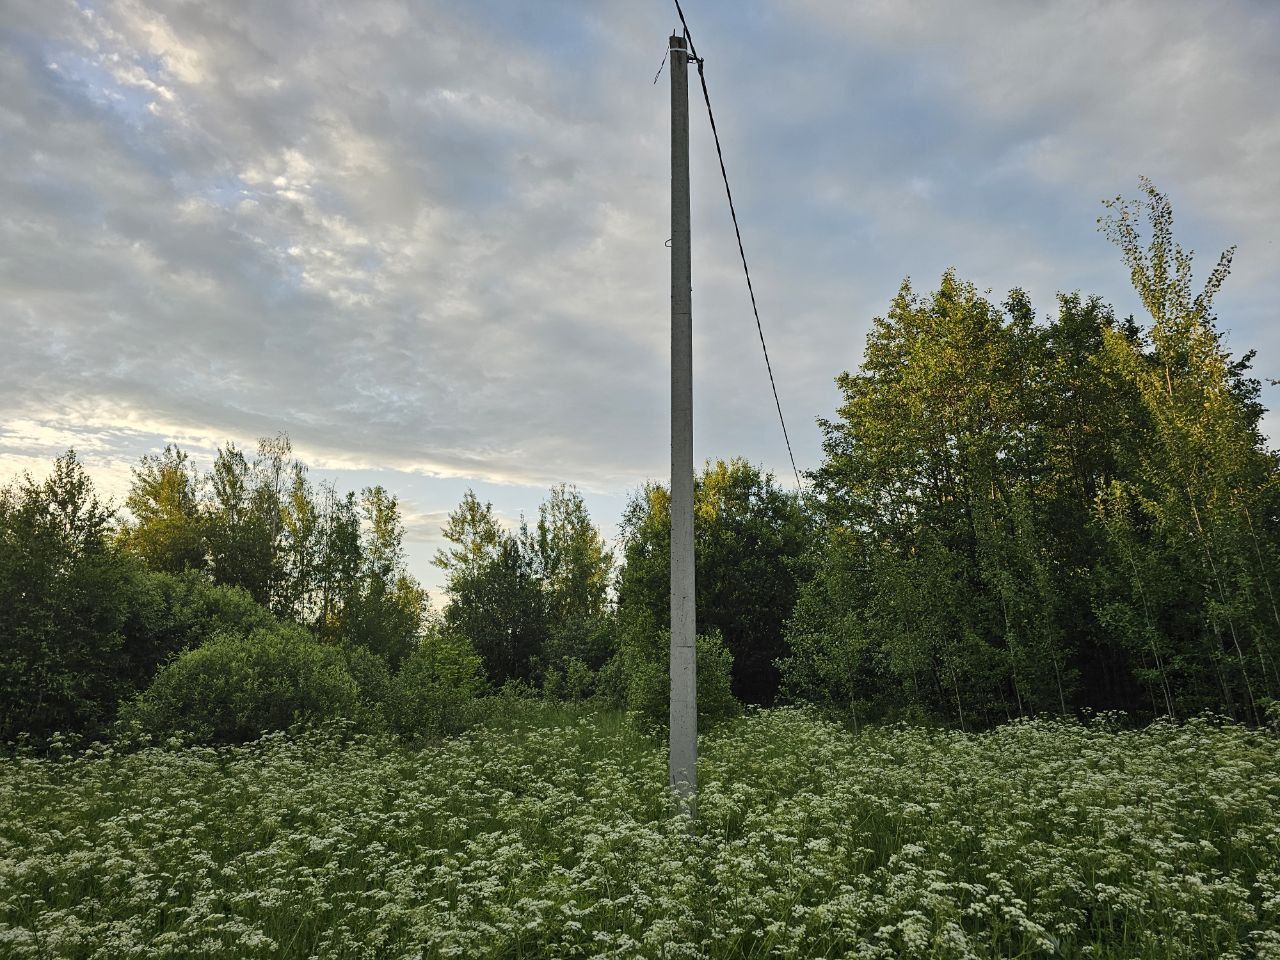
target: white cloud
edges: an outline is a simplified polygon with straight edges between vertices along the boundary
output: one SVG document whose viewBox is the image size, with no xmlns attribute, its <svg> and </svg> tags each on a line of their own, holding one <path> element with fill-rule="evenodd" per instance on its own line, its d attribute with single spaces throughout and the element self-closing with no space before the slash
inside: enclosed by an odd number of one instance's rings
<svg viewBox="0 0 1280 960">
<path fill-rule="evenodd" d="M 531 499 L 558 479 L 612 496 L 666 470 L 667 230 L 667 90 L 651 83 L 672 17 L 666 9 L 624 2 L 470 5 L 447 2 L 117 2 L 81 7 L 69 0 L 19 0 L 0 32 L 0 448 L 0 467 L 48 455 L 65 440 L 111 464 L 176 438 L 200 451 L 285 430 L 318 470 L 379 471 L 415 490 L 414 517 L 433 518 L 452 505 L 458 480 L 507 485 Z M 1205 251 L 1239 241 L 1238 270 L 1219 302 L 1236 344 L 1261 347 L 1260 370 L 1276 373 L 1274 242 L 1280 217 L 1280 118 L 1268 98 L 1280 79 L 1275 56 L 1280 14 L 1267 4 L 980 2 L 975 4 L 800 1 L 778 6 L 705 3 L 689 11 L 708 72 L 780 391 L 802 469 L 819 458 L 813 417 L 833 411 L 833 375 L 857 364 L 865 327 L 908 273 L 927 287 L 948 264 L 995 293 L 1025 285 L 1047 310 L 1057 289 L 1083 287 L 1123 304 L 1125 272 L 1092 228 L 1100 197 L 1131 190 L 1144 172 L 1173 194 L 1187 236 Z M 693 147 L 698 456 L 742 453 L 789 474 L 695 85 Z"/>
</svg>

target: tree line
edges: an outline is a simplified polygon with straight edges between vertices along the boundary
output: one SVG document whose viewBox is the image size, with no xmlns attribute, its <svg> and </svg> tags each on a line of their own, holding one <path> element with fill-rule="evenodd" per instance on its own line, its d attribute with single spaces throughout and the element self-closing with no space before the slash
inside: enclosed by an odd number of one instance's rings
<svg viewBox="0 0 1280 960">
<path fill-rule="evenodd" d="M 794 694 L 825 699 L 870 716 L 896 712 L 940 717 L 961 725 L 982 724 L 1032 712 L 1119 708 L 1140 714 L 1180 717 L 1209 708 L 1255 722 L 1280 689 L 1280 618 L 1275 600 L 1278 460 L 1261 435 L 1260 382 L 1248 374 L 1253 352 L 1233 359 L 1218 327 L 1212 304 L 1230 269 L 1233 250 L 1223 254 L 1198 290 L 1192 280 L 1192 256 L 1173 240 L 1171 203 L 1147 180 L 1140 201 L 1112 200 L 1100 228 L 1119 248 L 1148 317 L 1120 320 L 1099 299 L 1060 295 L 1056 317 L 1038 323 L 1024 294 L 1016 290 L 997 306 L 949 272 L 935 293 L 920 297 L 905 283 L 885 317 L 874 321 L 861 370 L 838 377 L 844 400 L 834 420 L 823 421 L 824 460 L 812 477 L 822 539 L 789 626 L 788 684 Z"/>
<path fill-rule="evenodd" d="M 1280 615 L 1274 571 L 1280 540 L 1279 463 L 1261 434 L 1260 382 L 1249 373 L 1253 354 L 1231 356 L 1212 307 L 1232 263 L 1228 250 L 1197 288 L 1190 254 L 1174 241 L 1170 201 L 1146 180 L 1139 201 L 1113 200 L 1099 225 L 1119 249 L 1147 316 L 1120 318 L 1100 298 L 1060 294 L 1054 315 L 1040 319 L 1017 288 L 998 303 L 950 271 L 929 295 L 905 282 L 884 316 L 874 319 L 860 367 L 837 377 L 842 403 L 822 428 L 822 459 L 803 493 L 783 489 L 771 474 L 741 459 L 709 461 L 696 478 L 695 525 L 700 703 L 709 718 L 746 703 L 811 702 L 844 712 L 856 723 L 899 718 L 976 727 L 1037 713 L 1121 709 L 1140 717 L 1184 717 L 1208 709 L 1258 723 L 1280 695 Z M 246 609 L 296 627 L 317 648 L 345 651 L 342 669 L 387 722 L 457 689 L 603 701 L 657 721 L 665 714 L 670 500 L 665 485 L 648 482 L 630 496 L 615 544 L 606 544 L 575 487 L 553 487 L 534 518 L 508 526 L 470 491 L 448 518 L 435 562 L 444 571 L 447 601 L 437 614 L 405 567 L 398 502 L 379 486 L 351 494 L 312 481 L 283 436 L 262 441 L 253 457 L 228 443 L 205 474 L 176 445 L 141 460 L 120 517 L 98 502 L 73 454 L 59 460 L 47 482 L 19 479 L 0 495 L 0 633 L 6 641 L 4 734 L 100 721 L 219 631 L 240 636 L 237 658 L 260 623 Z"/>
<path fill-rule="evenodd" d="M 927 296 L 905 281 L 886 315 L 874 320 L 860 368 L 836 378 L 843 399 L 833 418 L 820 420 L 824 454 L 803 495 L 781 489 L 772 476 L 740 460 L 709 462 L 696 481 L 695 532 L 699 626 L 731 660 L 731 691 L 742 702 L 807 701 L 835 707 L 860 720 L 900 718 L 979 726 L 1036 713 L 1121 709 L 1139 716 L 1183 717 L 1208 709 L 1257 723 L 1280 693 L 1280 620 L 1275 569 L 1280 541 L 1279 463 L 1261 434 L 1260 382 L 1249 374 L 1253 353 L 1232 357 L 1212 309 L 1234 253 L 1224 252 L 1198 289 L 1192 279 L 1192 255 L 1173 240 L 1171 202 L 1145 179 L 1141 199 L 1111 201 L 1099 227 L 1117 245 L 1148 316 L 1120 318 L 1098 297 L 1060 295 L 1055 315 L 1038 319 L 1025 292 L 1015 289 L 999 304 L 949 271 Z M 661 661 L 668 612 L 669 513 L 666 487 L 651 482 L 635 493 L 624 511 L 612 609 L 601 587 L 591 613 L 612 645 L 550 644 L 545 628 L 524 629 L 536 590 L 487 606 L 489 622 L 468 627 L 478 584 L 525 559 L 531 585 L 542 559 L 528 531 L 509 535 L 507 553 L 458 574 L 451 554 L 448 618 L 481 645 L 520 636 L 526 665 L 579 652 L 605 683 L 638 661 Z M 473 499 L 451 517 L 451 534 L 465 542 L 480 506 Z M 595 557 L 591 581 L 604 583 L 608 556 L 585 542 L 578 555 Z M 579 529 L 594 531 L 577 503 Z"/>
</svg>

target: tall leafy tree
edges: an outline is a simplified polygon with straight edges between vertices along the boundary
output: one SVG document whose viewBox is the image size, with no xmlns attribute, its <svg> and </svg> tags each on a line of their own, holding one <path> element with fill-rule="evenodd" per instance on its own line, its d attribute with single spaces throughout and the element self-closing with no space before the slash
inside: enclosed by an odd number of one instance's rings
<svg viewBox="0 0 1280 960">
<path fill-rule="evenodd" d="M 1167 623 L 1165 629 L 1184 640 L 1188 658 L 1209 661 L 1228 707 L 1257 721 L 1259 695 L 1275 693 L 1280 676 L 1276 669 L 1280 620 L 1274 605 L 1269 557 L 1274 541 L 1276 457 L 1265 449 L 1260 430 L 1259 383 L 1248 375 L 1251 354 L 1234 361 L 1216 326 L 1212 303 L 1229 274 L 1234 248 L 1223 253 L 1197 293 L 1192 277 L 1192 254 L 1173 241 L 1173 211 L 1169 199 L 1144 178 L 1140 201 L 1113 200 L 1100 228 L 1121 249 L 1134 286 L 1152 320 L 1141 347 L 1129 341 L 1110 343 L 1115 364 L 1137 389 L 1150 428 L 1149 441 L 1139 452 L 1137 472 L 1103 507 L 1129 502 L 1148 533 L 1148 550 L 1176 559 L 1189 595 L 1179 623 Z M 1123 528 L 1113 514 L 1109 531 Z M 1139 594 L 1129 602 L 1136 610 L 1143 598 Z M 1149 233 L 1144 243 L 1143 220 Z"/>
<path fill-rule="evenodd" d="M 1034 574 L 1035 550 L 1038 516 L 1025 506 L 1037 498 L 1045 441 L 1036 416 L 1045 395 L 1041 369 L 1046 345 L 1024 296 L 1015 290 L 1002 309 L 948 272 L 934 295 L 922 299 L 905 283 L 885 316 L 873 322 L 860 372 L 836 378 L 844 398 L 837 421 L 823 421 L 825 460 L 814 476 L 819 511 L 836 534 L 824 545 L 836 555 L 816 558 L 817 566 L 848 567 L 847 550 L 861 557 L 875 584 L 861 627 L 901 686 L 903 699 L 963 723 L 1064 701 L 1071 676 L 1057 637 L 1039 614 L 1053 595 L 1053 584 Z"/>
<path fill-rule="evenodd" d="M 209 547 L 210 571 L 217 582 L 246 589 L 260 604 L 269 605 L 273 578 L 274 540 L 277 520 L 268 498 L 261 491 L 251 463 L 242 451 L 234 443 L 227 443 L 218 452 L 213 465 L 209 485 L 209 498 L 206 505 L 206 531 Z"/>
<path fill-rule="evenodd" d="M 335 641 L 341 640 L 344 632 L 344 612 L 358 595 L 358 583 L 361 565 L 361 525 L 358 502 L 354 493 L 340 494 L 332 483 L 322 486 L 320 513 L 321 517 L 315 565 L 316 602 L 313 629 L 320 637 Z"/>
<path fill-rule="evenodd" d="M 130 516 L 120 527 L 120 542 L 152 569 L 173 573 L 203 569 L 208 561 L 204 523 L 201 511 L 202 479 L 186 453 L 177 446 L 169 443 L 159 455 L 147 454 L 133 470 L 133 480 L 125 504 Z"/>
<path fill-rule="evenodd" d="M 797 495 L 782 490 L 771 475 L 741 459 L 708 463 L 695 480 L 695 574 L 699 633 L 720 632 L 733 659 L 733 692 L 741 701 L 771 703 L 779 688 L 776 661 L 787 653 L 782 628 L 795 600 L 797 580 L 794 564 L 805 550 L 809 524 Z M 670 505 L 667 489 L 652 483 L 633 496 L 623 515 L 624 562 L 618 585 L 619 615 L 626 631 L 651 637 L 669 626 Z"/>
<path fill-rule="evenodd" d="M 612 555 L 590 517 L 581 494 L 573 487 L 562 484 L 551 489 L 548 499 L 540 505 L 538 522 L 530 543 L 543 589 L 549 632 L 546 659 L 551 662 L 574 658 L 598 668 L 612 652 L 609 593 L 613 569 Z"/>
<path fill-rule="evenodd" d="M 348 596 L 342 615 L 344 637 L 378 653 L 392 665 L 397 665 L 413 651 L 422 633 L 429 611 L 426 594 L 406 570 L 403 544 L 404 530 L 397 499 L 380 486 L 363 489 L 360 500 L 361 528 L 359 569 L 354 582 L 355 590 Z"/>
<path fill-rule="evenodd" d="M 39 735 L 97 725 L 111 718 L 116 701 L 130 688 L 131 674 L 129 635 L 140 571 L 135 561 L 114 549 L 111 536 L 112 509 L 97 498 L 91 481 L 72 450 L 56 460 L 51 475 L 41 483 L 27 475 L 0 491 L 0 743 L 23 731 Z"/>
<path fill-rule="evenodd" d="M 1172 240 L 1172 210 L 1166 198 L 1146 181 L 1140 202 L 1115 201 L 1101 227 L 1120 247 L 1151 323 L 1119 322 L 1099 300 L 1061 295 L 1056 316 L 1040 323 L 1017 290 L 999 307 L 949 273 L 927 299 L 905 285 L 886 316 L 874 322 L 860 370 L 837 378 L 844 397 L 836 419 L 823 422 L 824 462 L 814 475 L 815 509 L 823 519 L 788 633 L 793 653 L 783 664 L 789 695 L 844 704 L 858 711 L 942 716 L 964 725 L 1024 713 L 1088 706 L 1139 709 L 1178 715 L 1214 706 L 1257 720 L 1259 699 L 1280 687 L 1277 651 L 1280 623 L 1272 575 L 1277 545 L 1277 460 L 1260 437 L 1259 384 L 1248 375 L 1250 355 L 1233 360 L 1215 324 L 1211 305 L 1231 266 L 1228 250 L 1198 292 L 1192 283 L 1191 256 Z"/>
<path fill-rule="evenodd" d="M 319 582 L 323 565 L 321 549 L 325 518 L 304 464 L 294 463 L 289 484 L 282 508 L 282 531 L 277 566 L 279 573 L 276 590 L 277 606 L 288 611 L 290 616 L 305 624 L 320 622 Z"/>
<path fill-rule="evenodd" d="M 445 573 L 449 600 L 442 613 L 443 629 L 469 641 L 481 656 L 489 681 L 499 685 L 511 680 L 528 680 L 545 650 L 549 628 L 546 601 L 531 545 L 532 537 L 524 525 L 514 534 L 502 529 L 490 503 L 482 503 L 469 489 L 460 505 L 450 514 L 442 535 L 452 545 L 439 550 L 434 561 Z"/>
</svg>

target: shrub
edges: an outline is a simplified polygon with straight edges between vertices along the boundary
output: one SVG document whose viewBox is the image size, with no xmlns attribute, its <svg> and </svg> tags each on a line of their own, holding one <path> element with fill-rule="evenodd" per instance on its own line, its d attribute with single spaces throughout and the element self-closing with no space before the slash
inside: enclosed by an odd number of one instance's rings
<svg viewBox="0 0 1280 960">
<path fill-rule="evenodd" d="M 732 656 L 719 632 L 707 633 L 696 637 L 696 660 L 698 715 L 700 725 L 710 725 L 737 712 L 740 707 L 731 690 Z M 668 724 L 670 703 L 670 675 L 668 658 L 654 659 L 633 648 L 623 652 L 623 663 L 626 676 L 626 709 L 644 724 L 664 727 Z M 660 636 L 663 649 L 669 649 L 669 631 L 663 630 Z"/>
<path fill-rule="evenodd" d="M 179 574 L 155 573 L 151 576 L 166 608 L 169 630 L 176 643 L 175 650 L 200 645 L 215 633 L 227 632 L 245 635 L 256 629 L 273 627 L 280 623 L 276 616 L 260 604 L 243 588 L 214 583 L 207 575 L 196 571 L 189 571 Z"/>
<path fill-rule="evenodd" d="M 135 585 L 128 595 L 128 619 L 124 629 L 128 695 L 144 688 L 153 681 L 158 671 L 168 660 L 185 650 L 200 646 L 216 633 L 246 635 L 256 629 L 277 627 L 280 622 L 269 610 L 258 604 L 244 588 L 215 584 L 203 573 L 192 571 L 176 574 L 147 571 L 139 566 L 133 578 Z"/>
<path fill-rule="evenodd" d="M 393 675 L 384 657 L 364 646 L 346 641 L 340 648 L 346 668 L 356 684 L 360 701 L 360 719 L 362 726 L 368 729 L 381 729 L 385 727 L 390 703 L 395 694 L 395 684 Z"/>
<path fill-rule="evenodd" d="M 583 701 L 591 698 L 595 688 L 596 674 L 587 663 L 576 657 L 568 657 L 559 666 L 548 669 L 544 675 L 543 694 L 548 700 Z"/>
<path fill-rule="evenodd" d="M 483 686 L 482 661 L 466 638 L 453 633 L 432 631 L 404 661 L 394 679 L 387 707 L 389 720 L 395 732 L 408 739 L 431 739 L 459 732 L 471 724 L 478 716 L 475 700 Z"/>
<path fill-rule="evenodd" d="M 184 652 L 162 669 L 150 687 L 122 710 L 122 719 L 135 721 L 153 735 L 184 731 L 198 741 L 212 743 L 240 743 L 255 739 L 266 731 L 284 730 L 296 723 L 310 723 L 333 718 L 359 718 L 361 705 L 360 687 L 347 668 L 341 649 L 315 641 L 303 629 L 289 625 L 255 629 L 247 635 L 228 632 L 217 633 L 203 645 Z"/>
<path fill-rule="evenodd" d="M 1276 733 L 1280 735 L 1280 700 L 1264 697 L 1260 697 L 1258 701 L 1264 720 L 1263 725 Z"/>
<path fill-rule="evenodd" d="M 612 615 L 577 618 L 551 628 L 545 647 L 544 659 L 562 670 L 566 669 L 568 660 L 573 659 L 580 661 L 592 671 L 598 670 L 612 655 L 618 646 L 617 625 Z"/>
<path fill-rule="evenodd" d="M 599 705 L 608 709 L 622 710 L 626 708 L 628 681 L 624 652 L 619 652 L 607 661 L 595 674 L 593 698 Z"/>
<path fill-rule="evenodd" d="M 564 665 L 563 694 L 564 699 L 574 701 L 581 701 L 590 698 L 593 692 L 595 675 L 587 663 L 577 657 L 566 660 Z"/>
</svg>

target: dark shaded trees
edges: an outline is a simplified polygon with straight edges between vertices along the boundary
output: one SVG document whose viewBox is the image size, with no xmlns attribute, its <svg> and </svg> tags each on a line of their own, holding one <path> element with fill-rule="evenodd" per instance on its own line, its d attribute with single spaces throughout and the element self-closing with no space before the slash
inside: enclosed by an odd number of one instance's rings
<svg viewBox="0 0 1280 960">
<path fill-rule="evenodd" d="M 148 571 L 137 557 L 119 548 L 113 529 L 114 511 L 97 497 L 91 481 L 72 450 L 55 461 L 51 475 L 41 482 L 25 476 L 0 490 L 0 743 L 24 732 L 41 739 L 54 732 L 95 731 L 114 718 L 117 704 L 147 684 L 167 658 L 223 629 L 245 631 L 272 624 L 274 617 L 240 589 L 215 586 L 202 573 L 188 569 L 179 574 Z"/>
<path fill-rule="evenodd" d="M 786 653 L 783 625 L 795 601 L 797 573 L 793 566 L 805 550 L 810 525 L 797 496 L 778 487 L 773 476 L 740 459 L 705 464 L 695 483 L 695 551 L 698 630 L 702 635 L 719 631 L 733 659 L 733 693 L 749 703 L 771 703 L 778 690 L 776 661 Z M 670 508 L 667 488 L 651 483 L 632 496 L 622 522 L 624 563 L 617 586 L 621 629 L 651 637 L 669 627 Z"/>
<path fill-rule="evenodd" d="M 547 605 L 537 575 L 529 534 L 524 525 L 514 534 L 501 527 L 490 503 L 482 503 L 469 489 L 458 507 L 450 514 L 442 535 L 452 546 L 439 550 L 434 561 L 446 574 L 446 588 L 450 598 L 443 611 L 443 629 L 470 642 L 482 659 L 488 679 L 497 686 L 512 680 L 529 680 L 546 644 L 548 629 Z"/>
<path fill-rule="evenodd" d="M 438 551 L 434 563 L 446 572 L 449 601 L 443 612 L 444 628 L 468 639 L 480 654 L 491 682 L 501 684 L 511 680 L 541 682 L 550 674 L 578 666 L 585 670 L 597 670 L 612 654 L 615 647 L 609 591 L 614 562 L 578 491 L 567 484 L 554 487 L 540 507 L 537 525 L 532 531 L 522 518 L 516 530 L 506 530 L 499 522 L 490 503 L 481 503 L 470 489 L 448 519 L 442 534 L 450 546 Z"/>
<path fill-rule="evenodd" d="M 57 730 L 81 729 L 107 720 L 128 684 L 131 667 L 127 640 L 133 611 L 129 599 L 137 590 L 141 567 L 111 548 L 112 511 L 96 497 L 90 480 L 72 450 L 56 460 L 51 475 L 41 483 L 26 475 L 0 492 L 0 742 L 24 731 L 41 735 Z"/>
</svg>

